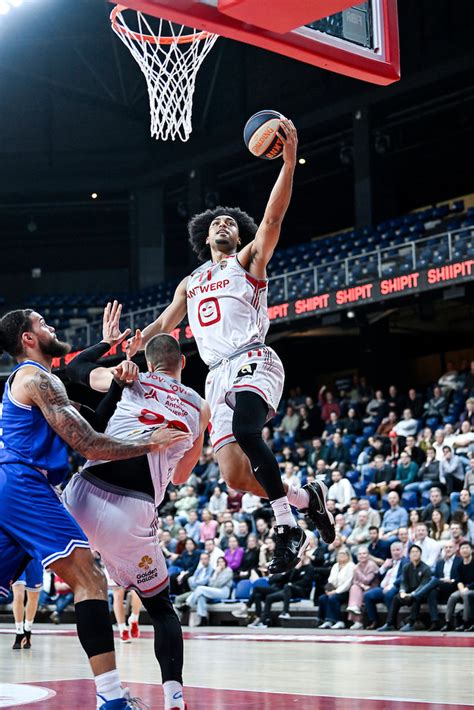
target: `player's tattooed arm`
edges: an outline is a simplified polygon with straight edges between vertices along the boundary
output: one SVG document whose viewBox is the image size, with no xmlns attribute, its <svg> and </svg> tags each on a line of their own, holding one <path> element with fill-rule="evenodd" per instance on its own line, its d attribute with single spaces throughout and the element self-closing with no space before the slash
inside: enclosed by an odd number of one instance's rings
<svg viewBox="0 0 474 710">
<path fill-rule="evenodd" d="M 188 436 L 183 432 L 169 429 L 155 430 L 147 442 L 126 442 L 103 434 L 97 433 L 79 413 L 69 400 L 63 383 L 54 375 L 43 372 L 36 372 L 22 382 L 28 399 L 41 410 L 45 418 L 56 433 L 68 444 L 86 458 L 93 460 L 120 460 L 141 456 L 160 449 L 166 448 L 177 441 Z"/>
</svg>

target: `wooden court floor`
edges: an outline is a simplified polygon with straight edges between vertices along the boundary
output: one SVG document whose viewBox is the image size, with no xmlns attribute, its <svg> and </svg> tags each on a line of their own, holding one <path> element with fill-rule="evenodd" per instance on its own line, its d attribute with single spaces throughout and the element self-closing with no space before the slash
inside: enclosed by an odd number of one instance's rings
<svg viewBox="0 0 474 710">
<path fill-rule="evenodd" d="M 230 627 L 206 628 L 185 630 L 185 672 L 186 696 L 189 710 L 288 710 L 345 710 L 356 708 L 367 710 L 461 710 L 474 707 L 474 634 L 380 634 L 281 629 L 254 630 Z M 0 625 L 0 707 L 21 707 L 34 710 L 95 709 L 94 689 L 87 663 L 72 626 L 35 625 L 32 650 L 12 651 L 13 626 Z M 117 641 L 118 664 L 124 683 L 153 710 L 161 710 L 163 706 L 159 670 L 153 654 L 153 638 L 150 627 L 142 626 L 142 638 L 125 645 Z"/>
</svg>

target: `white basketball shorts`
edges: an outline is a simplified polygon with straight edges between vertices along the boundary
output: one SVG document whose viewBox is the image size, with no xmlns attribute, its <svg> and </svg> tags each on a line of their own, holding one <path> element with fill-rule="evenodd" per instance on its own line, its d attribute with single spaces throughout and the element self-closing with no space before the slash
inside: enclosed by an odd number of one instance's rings
<svg viewBox="0 0 474 710">
<path fill-rule="evenodd" d="M 216 452 L 225 445 L 235 441 L 232 431 L 232 420 L 236 394 L 245 391 L 256 393 L 262 397 L 269 406 L 268 421 L 275 416 L 282 394 L 284 383 L 284 370 L 282 362 L 273 349 L 266 346 L 257 346 L 234 357 L 222 360 L 219 364 L 210 369 L 206 382 L 206 392 L 205 396 L 211 410 L 211 419 L 209 428 L 211 444 Z"/>
<path fill-rule="evenodd" d="M 135 589 L 142 597 L 154 596 L 166 587 L 169 582 L 166 564 L 156 535 L 156 518 L 154 502 L 148 495 L 123 489 L 104 482 L 94 476 L 91 468 L 74 475 L 63 494 L 63 501 L 66 508 L 79 524 L 87 535 L 91 548 L 98 551 L 111 578 L 117 585 L 127 589 Z"/>
</svg>

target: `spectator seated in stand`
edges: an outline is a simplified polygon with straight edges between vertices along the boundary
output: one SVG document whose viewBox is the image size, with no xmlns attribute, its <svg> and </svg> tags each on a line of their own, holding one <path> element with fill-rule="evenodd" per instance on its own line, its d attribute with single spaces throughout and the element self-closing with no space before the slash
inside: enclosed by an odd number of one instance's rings
<svg viewBox="0 0 474 710">
<path fill-rule="evenodd" d="M 445 521 L 442 513 L 440 510 L 434 509 L 432 513 L 430 524 L 429 534 L 430 538 L 434 539 L 435 541 L 440 542 L 444 540 L 450 539 L 449 525 Z"/>
<path fill-rule="evenodd" d="M 367 629 L 372 630 L 378 628 L 379 620 L 377 609 L 377 603 L 383 603 L 389 609 L 392 601 L 399 590 L 402 571 L 405 564 L 408 563 L 408 557 L 404 556 L 404 551 L 403 544 L 399 541 L 394 541 L 390 546 L 390 551 L 391 557 L 388 557 L 379 568 L 380 581 L 379 585 L 370 589 L 363 594 L 363 601 L 368 621 Z"/>
<path fill-rule="evenodd" d="M 324 629 L 344 629 L 345 625 L 341 618 L 341 604 L 347 602 L 352 581 L 353 574 L 355 566 L 351 558 L 350 551 L 346 548 L 340 548 L 337 554 L 337 560 L 331 570 L 325 589 L 325 593 L 319 597 L 319 616 L 322 622 L 319 628 Z"/>
<path fill-rule="evenodd" d="M 343 512 L 349 507 L 351 499 L 354 495 L 354 490 L 352 485 L 348 479 L 343 477 L 342 473 L 337 469 L 332 471 L 331 477 L 332 483 L 328 492 L 328 498 L 334 500 L 339 511 Z"/>
<path fill-rule="evenodd" d="M 237 582 L 244 580 L 256 579 L 258 577 L 259 555 L 259 550 L 257 537 L 254 533 L 250 533 L 247 537 L 247 543 L 241 563 L 237 570 L 234 571 L 234 581 Z"/>
<path fill-rule="evenodd" d="M 453 510 L 461 510 L 466 513 L 469 519 L 474 520 L 474 501 L 471 494 L 468 489 L 464 488 L 460 491 L 457 501 L 455 497 L 456 493 L 451 495 L 451 505 Z"/>
<path fill-rule="evenodd" d="M 394 473 L 393 469 L 389 464 L 385 462 L 385 457 L 381 454 L 376 454 L 372 463 L 363 466 L 362 472 L 364 476 L 370 475 L 371 479 L 366 488 L 366 495 L 376 495 L 380 499 L 386 494 L 389 482 L 394 479 Z"/>
<path fill-rule="evenodd" d="M 191 509 L 188 513 L 188 521 L 185 525 L 185 530 L 186 536 L 192 538 L 198 546 L 200 539 L 200 527 L 201 525 L 198 519 L 198 515 L 196 509 Z"/>
<path fill-rule="evenodd" d="M 217 560 L 216 568 L 213 572 L 209 580 L 208 585 L 203 586 L 199 585 L 192 591 L 186 602 L 190 609 L 197 611 L 197 616 L 194 626 L 204 625 L 208 619 L 208 601 L 212 601 L 228 599 L 231 593 L 233 576 L 232 570 L 228 568 L 226 559 L 222 557 Z"/>
<path fill-rule="evenodd" d="M 210 555 L 206 552 L 202 552 L 200 556 L 200 561 L 193 575 L 188 578 L 189 591 L 183 593 L 175 597 L 174 605 L 177 610 L 180 611 L 188 607 L 187 600 L 193 591 L 199 586 L 208 586 L 212 574 L 214 570 L 210 563 Z"/>
<path fill-rule="evenodd" d="M 469 421 L 462 422 L 460 429 L 457 433 L 452 443 L 452 447 L 454 452 L 461 460 L 464 466 L 469 464 L 469 460 L 468 455 L 474 451 L 474 432 Z"/>
<path fill-rule="evenodd" d="M 346 541 L 347 546 L 349 546 L 353 556 L 357 556 L 358 552 L 359 546 L 364 545 L 368 542 L 370 537 L 369 530 L 370 526 L 369 521 L 368 511 L 364 510 L 360 510 L 357 517 L 357 524 L 352 531 Z"/>
<path fill-rule="evenodd" d="M 318 399 L 319 405 L 321 409 L 321 419 L 324 423 L 328 423 L 330 420 L 330 415 L 333 411 L 339 418 L 341 413 L 339 404 L 335 399 L 333 393 L 328 391 L 324 385 L 320 390 L 318 394 Z"/>
<path fill-rule="evenodd" d="M 431 620 L 431 624 L 430 631 L 436 631 L 440 629 L 438 605 L 442 604 L 446 604 L 451 594 L 457 590 L 457 586 L 459 579 L 459 570 L 463 560 L 456 553 L 455 546 L 451 540 L 445 540 L 443 546 L 443 558 L 437 561 L 431 581 L 428 586 L 427 602 L 428 602 Z"/>
<path fill-rule="evenodd" d="M 204 543 L 210 539 L 215 539 L 217 536 L 217 530 L 218 526 L 217 522 L 213 519 L 212 515 L 208 509 L 204 509 L 201 516 L 202 520 L 200 527 L 200 543 Z"/>
<path fill-rule="evenodd" d="M 439 510 L 442 514 L 445 521 L 449 522 L 451 515 L 450 506 L 442 500 L 442 490 L 437 486 L 430 487 L 429 496 L 430 502 L 424 509 L 422 515 L 422 520 L 426 522 L 431 520 L 433 510 Z"/>
<path fill-rule="evenodd" d="M 419 495 L 434 486 L 439 486 L 439 461 L 436 460 L 436 450 L 432 447 L 428 447 L 426 453 L 426 460 L 421 465 L 417 475 L 417 480 L 405 486 L 405 492 L 416 491 Z"/>
<path fill-rule="evenodd" d="M 366 416 L 363 420 L 364 424 L 378 424 L 388 412 L 386 403 L 384 398 L 383 391 L 379 389 L 375 391 L 375 395 L 367 404 L 365 412 Z"/>
<path fill-rule="evenodd" d="M 472 455 L 470 459 L 469 466 L 466 472 L 463 484 L 463 488 L 469 490 L 470 494 L 474 497 L 474 455 Z"/>
<path fill-rule="evenodd" d="M 340 470 L 343 474 L 351 465 L 351 460 L 348 448 L 343 444 L 341 434 L 337 432 L 333 435 L 331 444 L 328 447 L 327 459 L 326 460 L 330 468 Z"/>
<path fill-rule="evenodd" d="M 406 527 L 408 522 L 408 514 L 405 508 L 400 505 L 400 497 L 396 491 L 392 491 L 386 496 L 390 507 L 385 512 L 382 519 L 382 526 L 380 532 L 382 539 L 390 539 L 396 537 L 400 527 Z"/>
<path fill-rule="evenodd" d="M 449 496 L 454 491 L 459 491 L 463 488 L 465 475 L 464 467 L 461 460 L 457 455 L 453 454 L 451 447 L 444 444 L 442 448 L 443 457 L 440 463 L 440 481 L 445 487 Z"/>
<path fill-rule="evenodd" d="M 388 486 L 390 490 L 396 490 L 401 495 L 404 491 L 406 486 L 414 482 L 418 474 L 418 466 L 411 458 L 410 454 L 406 451 L 401 451 L 396 473 L 395 480 L 390 482 Z"/>
<path fill-rule="evenodd" d="M 410 455 L 412 460 L 416 463 L 419 468 L 424 462 L 426 458 L 426 452 L 422 449 L 416 445 L 416 437 L 413 435 L 408 435 L 405 440 L 405 449 Z"/>
<path fill-rule="evenodd" d="M 195 494 L 195 490 L 193 486 L 186 486 L 178 492 L 178 498 L 175 503 L 177 514 L 183 517 L 183 522 L 188 521 L 188 513 L 191 509 L 196 510 L 198 507 L 199 501 Z"/>
<path fill-rule="evenodd" d="M 240 567 L 244 556 L 244 549 L 239 546 L 239 542 L 236 536 L 232 534 L 228 539 L 228 545 L 225 551 L 224 556 L 226 560 L 228 566 L 234 574 Z"/>
<path fill-rule="evenodd" d="M 379 511 L 371 507 L 369 498 L 365 497 L 361 497 L 359 500 L 359 511 L 367 511 L 368 515 L 369 526 L 375 526 L 379 529 L 381 522 L 381 517 Z"/>
<path fill-rule="evenodd" d="M 188 579 L 195 571 L 200 560 L 200 554 L 193 539 L 187 538 L 184 552 L 172 563 L 177 570 L 170 575 L 170 590 L 171 594 L 181 594 L 189 590 Z"/>
<path fill-rule="evenodd" d="M 363 596 L 368 590 L 377 586 L 379 574 L 379 568 L 375 561 L 370 558 L 368 548 L 362 544 L 358 549 L 357 554 L 358 563 L 355 567 L 349 594 L 347 610 L 349 619 L 353 622 L 351 626 L 351 630 L 359 630 L 363 628 L 362 617 Z"/>
<path fill-rule="evenodd" d="M 422 397 L 418 394 L 414 388 L 409 388 L 407 396 L 405 402 L 405 407 L 411 411 L 413 416 L 415 420 L 421 420 L 423 416 L 424 410 Z"/>
<path fill-rule="evenodd" d="M 474 631 L 474 562 L 473 551 L 471 543 L 465 541 L 460 545 L 459 552 L 462 562 L 458 570 L 458 575 L 457 590 L 452 593 L 448 599 L 445 621 L 442 631 L 453 631 L 455 622 L 454 620 L 456 604 L 463 603 L 463 623 L 455 629 L 458 631 Z"/>
<path fill-rule="evenodd" d="M 421 547 L 417 544 L 413 544 L 409 552 L 409 562 L 403 567 L 400 585 L 400 591 L 393 598 L 390 605 L 386 623 L 377 631 L 395 631 L 398 627 L 398 615 L 401 607 L 406 606 L 411 606 L 409 617 L 400 630 L 404 632 L 409 632 L 413 630 L 415 623 L 419 621 L 421 605 L 429 593 L 429 585 L 432 575 L 430 567 L 421 560 L 422 552 Z"/>
<path fill-rule="evenodd" d="M 369 543 L 367 546 L 368 552 L 370 557 L 380 568 L 390 554 L 390 544 L 386 541 L 379 538 L 379 527 L 372 525 L 369 528 Z"/>
<path fill-rule="evenodd" d="M 441 553 L 441 546 L 439 542 L 429 537 L 427 523 L 423 522 L 419 522 L 416 526 L 415 533 L 415 541 L 413 544 L 417 546 L 421 551 L 421 558 L 424 563 L 427 564 L 430 569 L 434 571 L 435 565 L 439 558 Z"/>
<path fill-rule="evenodd" d="M 439 423 L 445 417 L 447 410 L 448 402 L 446 398 L 443 394 L 439 386 L 435 386 L 433 389 L 433 396 L 424 406 L 424 416 L 425 420 L 429 418 L 436 419 Z"/>
<path fill-rule="evenodd" d="M 215 516 L 227 510 L 227 494 L 223 492 L 220 486 L 214 486 L 213 493 L 209 501 L 208 508 L 210 513 Z"/>
<path fill-rule="evenodd" d="M 418 421 L 414 419 L 412 413 L 410 409 L 406 408 L 403 412 L 402 418 L 393 428 L 397 435 L 405 440 L 409 435 L 413 436 L 417 433 L 418 425 Z"/>
</svg>

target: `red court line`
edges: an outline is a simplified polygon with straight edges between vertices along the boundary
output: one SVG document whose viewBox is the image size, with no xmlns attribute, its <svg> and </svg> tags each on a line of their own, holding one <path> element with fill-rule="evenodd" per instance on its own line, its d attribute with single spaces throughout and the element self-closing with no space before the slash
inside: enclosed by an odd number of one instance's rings
<svg viewBox="0 0 474 710">
<path fill-rule="evenodd" d="M 457 704 L 432 703 L 385 699 L 372 700 L 368 699 L 338 698 L 323 696 L 298 695 L 237 690 L 213 689 L 189 687 L 184 691 L 189 710 L 239 710 L 243 707 L 247 710 L 287 710 L 292 707 L 298 710 L 354 710 L 363 704 L 364 710 L 454 710 L 472 710 L 472 706 Z M 20 706 L 27 710 L 61 710 L 78 707 L 82 710 L 95 710 L 95 687 L 92 680 L 71 680 L 69 681 L 41 681 L 29 685 L 38 685 L 53 690 L 57 693 L 56 697 L 33 703 L 27 703 Z M 133 696 L 139 697 L 154 710 L 163 710 L 162 686 L 135 682 L 127 684 Z"/>
</svg>

